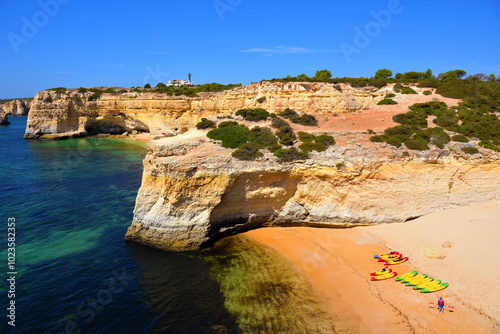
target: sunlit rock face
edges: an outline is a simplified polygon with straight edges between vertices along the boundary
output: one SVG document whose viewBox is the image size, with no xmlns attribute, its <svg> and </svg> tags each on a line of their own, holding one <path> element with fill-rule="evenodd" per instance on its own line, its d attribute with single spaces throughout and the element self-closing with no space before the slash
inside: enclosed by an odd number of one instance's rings
<svg viewBox="0 0 500 334">
<path fill-rule="evenodd" d="M 500 162 L 498 153 L 471 160 L 460 153 L 451 152 L 436 159 L 425 155 L 405 157 L 398 153 L 378 147 L 331 147 L 325 152 L 313 154 L 307 161 L 280 165 L 269 153 L 261 161 L 245 162 L 232 158 L 229 150 L 223 149 L 199 136 L 190 140 L 171 142 L 168 138 L 147 143 L 149 151 L 145 158 L 143 180 L 137 198 L 133 221 L 126 235 L 127 239 L 165 250 L 184 251 L 200 249 L 225 236 L 264 226 L 301 226 L 346 227 L 387 223 L 398 223 L 439 210 L 478 203 L 500 196 Z M 341 161 L 345 165 L 339 169 L 336 165 Z"/>
<path fill-rule="evenodd" d="M 16 116 L 23 116 L 27 115 L 30 109 L 31 105 L 31 101 L 27 100 L 13 100 L 0 105 L 0 109 L 2 109 L 6 114 Z"/>
</svg>

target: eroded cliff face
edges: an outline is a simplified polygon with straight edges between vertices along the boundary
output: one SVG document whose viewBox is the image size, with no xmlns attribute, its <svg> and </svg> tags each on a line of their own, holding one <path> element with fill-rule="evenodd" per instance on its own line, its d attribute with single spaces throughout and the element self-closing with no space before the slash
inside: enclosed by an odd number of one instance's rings
<svg viewBox="0 0 500 334">
<path fill-rule="evenodd" d="M 389 89 L 386 87 L 380 90 L 365 88 L 356 89 L 342 84 L 342 93 L 331 84 L 323 83 L 276 83 L 262 82 L 218 93 L 199 93 L 200 97 L 193 98 L 169 96 L 165 94 L 131 92 L 114 94 L 103 94 L 95 101 L 89 101 L 90 93 L 80 93 L 75 90 L 60 93 L 53 91 L 41 91 L 34 97 L 28 119 L 25 138 L 51 138 L 85 136 L 89 134 L 105 133 L 116 134 L 136 130 L 156 134 L 186 127 L 190 130 L 203 117 L 232 115 L 241 108 L 251 108 L 260 107 L 272 112 L 280 112 L 287 108 L 291 108 L 299 112 L 330 113 L 340 113 L 368 108 L 380 101 Z"/>
<path fill-rule="evenodd" d="M 0 125 L 9 125 L 10 123 L 7 116 L 4 112 L 0 111 Z"/>
<path fill-rule="evenodd" d="M 19 116 L 23 116 L 28 115 L 29 111 L 31 107 L 31 102 L 33 101 L 25 100 L 13 100 L 0 105 L 0 109 L 1 109 L 8 115 Z"/>
<path fill-rule="evenodd" d="M 227 235 L 264 226 L 309 226 L 342 227 L 401 222 L 439 210 L 482 202 L 500 195 L 500 159 L 498 154 L 489 154 L 473 159 L 460 153 L 448 151 L 420 153 L 406 158 L 398 151 L 380 147 L 360 147 L 352 144 L 347 147 L 332 147 L 323 153 L 314 153 L 308 161 L 280 165 L 269 154 L 258 162 L 246 162 L 233 159 L 228 151 L 199 137 L 187 141 L 183 138 L 158 140 L 148 143 L 149 151 L 144 161 L 143 181 L 137 198 L 133 221 L 125 238 L 165 250 L 184 251 L 199 249 Z"/>
</svg>

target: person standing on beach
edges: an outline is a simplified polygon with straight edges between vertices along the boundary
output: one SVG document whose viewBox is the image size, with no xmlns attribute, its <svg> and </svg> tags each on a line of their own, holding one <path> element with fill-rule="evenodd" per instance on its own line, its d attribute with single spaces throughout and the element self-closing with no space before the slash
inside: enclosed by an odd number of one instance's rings
<svg viewBox="0 0 500 334">
<path fill-rule="evenodd" d="M 441 296 L 440 299 L 438 301 L 438 309 L 439 313 L 444 313 L 444 306 L 445 304 L 443 299 L 442 298 Z"/>
</svg>

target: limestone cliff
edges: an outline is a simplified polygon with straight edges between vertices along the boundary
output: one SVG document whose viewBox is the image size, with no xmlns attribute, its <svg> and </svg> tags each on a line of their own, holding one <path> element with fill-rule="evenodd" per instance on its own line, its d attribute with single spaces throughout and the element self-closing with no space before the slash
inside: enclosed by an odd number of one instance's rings
<svg viewBox="0 0 500 334">
<path fill-rule="evenodd" d="M 308 161 L 286 164 L 277 163 L 270 154 L 256 162 L 243 162 L 230 157 L 229 150 L 214 145 L 201 136 L 188 141 L 182 138 L 157 140 L 148 143 L 149 151 L 144 161 L 144 173 L 134 212 L 134 220 L 126 235 L 126 239 L 143 243 L 160 249 L 182 251 L 199 249 L 227 235 L 263 226 L 309 226 L 342 227 L 405 221 L 438 210 L 485 201 L 500 195 L 500 154 L 489 151 L 470 159 L 458 151 L 428 151 L 407 156 L 400 151 L 381 146 L 360 146 L 332 147 L 323 153 L 314 153 Z"/>
<path fill-rule="evenodd" d="M 13 100 L 0 105 L 0 109 L 2 109 L 6 114 L 16 116 L 23 116 L 28 115 L 29 111 L 31 107 L 31 101 L 29 100 Z"/>
<path fill-rule="evenodd" d="M 6 114 L 1 111 L 0 112 L 0 125 L 8 125 L 11 123 L 8 120 L 8 118 Z"/>
<path fill-rule="evenodd" d="M 262 82 L 218 93 L 201 93 L 195 98 L 168 96 L 166 94 L 129 92 L 113 94 L 102 94 L 98 100 L 88 100 L 92 93 L 80 93 L 76 90 L 70 90 L 63 93 L 52 91 L 41 91 L 34 97 L 28 119 L 25 138 L 43 138 L 85 136 L 89 134 L 104 133 L 116 134 L 136 130 L 156 134 L 186 127 L 191 129 L 203 117 L 231 115 L 241 108 L 251 108 L 260 107 L 272 112 L 278 112 L 290 107 L 299 112 L 330 113 L 339 113 L 356 110 L 365 109 L 381 100 L 389 88 L 378 90 L 371 88 L 353 88 L 348 85 L 342 85 L 342 93 L 331 84 L 325 83 L 277 83 Z"/>
</svg>

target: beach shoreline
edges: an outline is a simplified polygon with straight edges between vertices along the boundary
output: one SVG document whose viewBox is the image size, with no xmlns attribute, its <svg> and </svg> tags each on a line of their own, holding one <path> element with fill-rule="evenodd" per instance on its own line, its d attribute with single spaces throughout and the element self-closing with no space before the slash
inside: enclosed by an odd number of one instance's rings
<svg viewBox="0 0 500 334">
<path fill-rule="evenodd" d="M 333 229 L 300 227 L 288 228 L 264 228 L 244 233 L 248 238 L 274 249 L 293 264 L 310 282 L 319 295 L 327 297 L 329 310 L 335 315 L 341 314 L 358 328 L 360 333 L 492 333 L 499 332 L 500 288 L 494 279 L 500 274 L 500 261 L 493 254 L 500 254 L 500 244 L 496 241 L 500 228 L 500 203 L 498 199 L 481 204 L 438 212 L 401 224 L 392 224 L 344 229 Z M 439 292 L 424 294 L 398 283 L 393 279 L 377 282 L 370 281 L 369 273 L 380 269 L 384 266 L 374 259 L 372 255 L 397 250 L 409 257 L 409 261 L 391 267 L 401 275 L 414 269 L 451 284 L 448 288 Z M 446 303 L 454 306 L 454 312 L 439 314 L 437 310 L 429 307 L 442 296 Z M 424 255 L 430 249 L 447 256 L 442 259 L 430 258 Z M 447 241 L 452 247 L 447 249 L 441 245 Z M 478 257 L 487 261 L 477 261 Z"/>
</svg>

